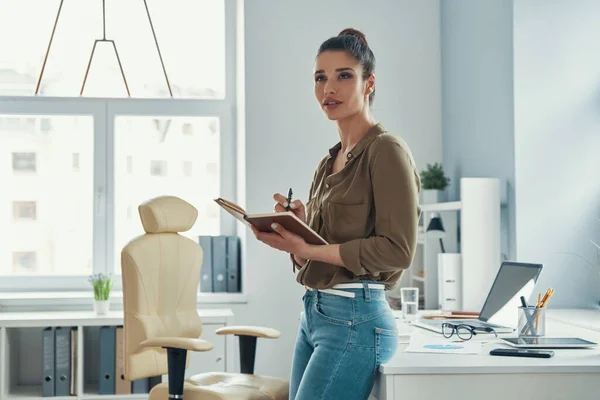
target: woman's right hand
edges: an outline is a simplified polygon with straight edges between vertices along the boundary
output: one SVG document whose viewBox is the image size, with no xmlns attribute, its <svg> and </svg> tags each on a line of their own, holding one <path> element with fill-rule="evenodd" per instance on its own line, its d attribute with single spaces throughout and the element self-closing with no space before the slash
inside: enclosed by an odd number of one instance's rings
<svg viewBox="0 0 600 400">
<path fill-rule="evenodd" d="M 304 204 L 299 200 L 293 200 L 290 205 L 290 211 L 294 213 L 300 220 L 306 223 L 306 213 Z M 273 198 L 276 202 L 274 206 L 274 212 L 282 212 L 286 211 L 287 201 L 287 197 L 279 193 L 275 193 Z"/>
</svg>

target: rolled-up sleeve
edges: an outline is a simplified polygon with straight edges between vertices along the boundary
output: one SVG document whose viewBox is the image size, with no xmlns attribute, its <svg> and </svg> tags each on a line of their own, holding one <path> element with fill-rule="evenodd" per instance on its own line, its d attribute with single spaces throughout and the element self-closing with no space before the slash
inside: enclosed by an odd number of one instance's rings
<svg viewBox="0 0 600 400">
<path fill-rule="evenodd" d="M 376 275 L 382 272 L 389 272 L 408 268 L 412 263 L 417 245 L 418 223 L 420 216 L 419 196 L 420 182 L 411 154 L 396 140 L 386 140 L 378 144 L 371 166 L 371 177 L 375 211 L 375 223 L 374 234 L 370 237 L 348 241 L 340 245 L 340 255 L 347 269 L 359 276 L 367 274 Z"/>
</svg>

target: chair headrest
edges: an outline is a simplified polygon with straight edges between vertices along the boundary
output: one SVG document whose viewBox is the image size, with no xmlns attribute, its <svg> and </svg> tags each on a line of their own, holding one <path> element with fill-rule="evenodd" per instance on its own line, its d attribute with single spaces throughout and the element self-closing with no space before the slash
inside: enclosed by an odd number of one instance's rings
<svg viewBox="0 0 600 400">
<path fill-rule="evenodd" d="M 197 219 L 198 213 L 197 209 L 189 203 L 182 199 L 175 196 L 159 196 L 142 203 L 138 208 L 139 213 L 143 227 L 146 233 L 172 233 L 185 232 L 192 228 Z"/>
</svg>

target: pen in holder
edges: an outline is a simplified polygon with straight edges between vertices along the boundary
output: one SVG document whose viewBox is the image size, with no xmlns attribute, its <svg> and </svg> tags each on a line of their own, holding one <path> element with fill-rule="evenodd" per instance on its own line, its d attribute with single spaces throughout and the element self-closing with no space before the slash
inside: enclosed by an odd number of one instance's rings
<svg viewBox="0 0 600 400">
<path fill-rule="evenodd" d="M 519 337 L 532 338 L 536 338 L 545 336 L 545 318 L 546 320 L 545 312 L 545 308 L 533 307 L 519 307 L 518 328 Z"/>
</svg>

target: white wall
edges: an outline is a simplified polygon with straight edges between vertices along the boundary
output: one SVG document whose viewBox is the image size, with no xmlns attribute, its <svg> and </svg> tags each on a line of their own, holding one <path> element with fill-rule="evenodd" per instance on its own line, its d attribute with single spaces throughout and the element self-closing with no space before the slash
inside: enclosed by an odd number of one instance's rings
<svg viewBox="0 0 600 400">
<path fill-rule="evenodd" d="M 593 0 L 556 0 L 552 2 L 541 0 L 517 0 L 514 4 L 515 145 L 517 253 L 519 260 L 541 262 L 546 265 L 539 286 L 541 290 L 553 285 L 556 290 L 551 306 L 596 306 L 600 296 L 599 264 L 593 269 L 575 256 L 560 253 L 570 252 L 591 260 L 597 260 L 589 239 L 600 239 L 600 184 L 600 53 L 598 49 L 600 34 L 600 2 Z"/>
<path fill-rule="evenodd" d="M 427 162 L 441 161 L 441 93 L 439 0 L 367 2 L 357 0 L 311 1 L 294 2 L 266 0 L 245 1 L 246 101 L 246 191 L 245 207 L 252 212 L 271 212 L 273 192 L 286 192 L 291 185 L 296 196 L 305 200 L 317 163 L 330 147 L 339 140 L 335 126 L 322 115 L 313 96 L 312 68 L 316 52 L 321 42 L 346 27 L 354 27 L 365 32 L 377 59 L 374 115 L 389 129 L 404 138 L 411 147 L 420 169 Z M 288 256 L 257 242 L 251 234 L 247 236 L 247 281 L 248 305 L 233 306 L 237 323 L 266 325 L 282 330 L 282 337 L 278 340 L 263 340 L 258 343 L 257 372 L 288 378 L 302 301 L 303 287 L 296 283 Z"/>
<path fill-rule="evenodd" d="M 448 200 L 460 200 L 460 177 L 495 177 L 501 180 L 502 188 L 501 231 L 502 252 L 505 258 L 515 259 L 514 141 L 513 116 L 513 23 L 512 1 L 500 0 L 473 1 L 469 0 L 454 0 L 441 2 L 441 27 L 443 107 L 443 156 L 444 168 L 451 180 L 448 190 Z"/>
</svg>

